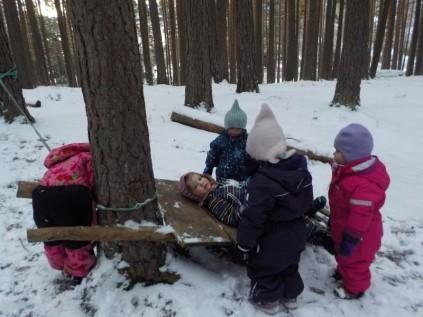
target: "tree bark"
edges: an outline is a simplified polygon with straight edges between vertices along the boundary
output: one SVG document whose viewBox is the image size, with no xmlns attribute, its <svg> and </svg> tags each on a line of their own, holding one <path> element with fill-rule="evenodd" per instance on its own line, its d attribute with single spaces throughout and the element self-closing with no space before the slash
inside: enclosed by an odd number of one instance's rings
<svg viewBox="0 0 423 317">
<path fill-rule="evenodd" d="M 221 82 L 220 77 L 217 73 L 217 67 L 216 52 L 217 48 L 216 27 L 216 8 L 214 0 L 206 1 L 207 22 L 208 28 L 207 32 L 208 40 L 209 54 L 210 66 L 210 70 L 213 78 L 216 83 Z"/>
<path fill-rule="evenodd" d="M 59 28 L 60 32 L 62 47 L 64 55 L 66 72 L 68 80 L 69 87 L 76 87 L 76 80 L 73 65 L 69 39 L 65 19 L 62 13 L 62 10 L 60 0 L 56 0 L 54 1 L 56 9 Z"/>
<path fill-rule="evenodd" d="M 36 66 L 40 84 L 44 85 L 48 85 L 50 83 L 45 58 L 44 59 L 45 54 L 43 50 L 42 44 L 42 40 L 39 29 L 34 6 L 32 0 L 25 0 L 27 12 L 32 34 L 34 48 L 36 59 Z"/>
<path fill-rule="evenodd" d="M 342 41 L 344 24 L 343 22 L 344 18 L 344 0 L 339 0 L 338 24 L 336 43 L 332 73 L 332 78 L 337 78 L 339 65 L 341 50 Z"/>
<path fill-rule="evenodd" d="M 332 101 L 332 105 L 337 106 L 343 105 L 355 111 L 360 104 L 360 86 L 361 82 L 363 65 L 368 49 L 368 33 L 369 21 L 368 17 L 369 11 L 369 0 L 348 0 L 346 9 L 345 33 L 344 38 L 342 52 L 335 93 L 334 97 Z"/>
<path fill-rule="evenodd" d="M 277 48 L 277 65 L 276 69 L 277 73 L 276 78 L 277 76 L 277 83 L 281 82 L 280 81 L 281 75 L 281 62 L 282 42 L 282 36 L 283 32 L 282 25 L 282 21 L 284 20 L 282 17 L 282 0 L 278 0 L 278 16 L 277 20 L 278 22 L 278 32 L 277 39 L 278 37 Z"/>
<path fill-rule="evenodd" d="M 167 1 L 165 0 L 161 0 L 162 17 L 164 28 L 165 46 L 164 44 L 166 58 L 165 59 L 166 73 L 169 80 L 169 83 L 173 84 L 173 79 L 171 67 L 170 40 L 169 32 L 167 6 Z"/>
<path fill-rule="evenodd" d="M 236 9 L 236 0 L 230 0 L 229 21 L 229 82 L 233 84 L 236 83 L 237 74 L 236 73 L 237 66 L 236 63 L 236 55 L 237 47 L 236 40 L 237 36 L 236 31 L 236 22 L 237 18 Z"/>
<path fill-rule="evenodd" d="M 227 33 L 227 14 L 228 0 L 217 0 L 216 3 L 216 60 L 216 66 L 215 81 L 218 83 L 225 79 L 229 81 L 228 64 L 228 56 Z"/>
<path fill-rule="evenodd" d="M 166 75 L 166 69 L 164 57 L 164 53 L 162 41 L 161 31 L 157 4 L 156 0 L 149 0 L 150 17 L 152 26 L 154 41 L 155 54 L 157 70 L 157 84 L 167 84 L 169 83 L 168 79 Z"/>
<path fill-rule="evenodd" d="M 29 113 L 26 108 L 24 97 L 23 97 L 21 84 L 19 79 L 15 79 L 9 76 L 2 79 L 3 83 L 15 99 L 21 111 L 18 109 L 1 85 L 0 88 L 0 116 L 4 116 L 5 121 L 9 123 L 13 122 L 15 118 L 21 115 L 22 110 L 26 116 L 30 121 L 35 122 L 34 118 Z M 0 19 L 0 73 L 5 73 L 12 69 L 15 65 L 15 63 L 12 57 L 11 51 L 3 19 Z"/>
<path fill-rule="evenodd" d="M 17 69 L 21 84 L 23 88 L 31 89 L 35 87 L 35 81 L 34 74 L 32 70 L 32 66 L 29 59 L 30 54 L 28 42 L 25 42 L 24 33 L 22 33 L 18 16 L 18 12 L 15 0 L 3 0 L 5 15 L 6 18 L 11 47 L 11 50 L 13 54 L 13 58 L 16 63 Z"/>
<path fill-rule="evenodd" d="M 395 27 L 395 33 L 394 37 L 393 50 L 391 62 L 391 66 L 390 64 L 391 69 L 398 69 L 397 63 L 398 61 L 399 50 L 400 36 L 402 30 L 404 5 L 405 1 L 403 0 L 399 0 L 398 3 L 397 15 Z"/>
<path fill-rule="evenodd" d="M 408 57 L 407 66 L 405 75 L 407 76 L 411 76 L 413 74 L 416 52 L 417 43 L 419 26 L 420 14 L 421 4 L 421 0 L 416 0 L 415 14 L 414 19 L 413 30 L 411 40 Z"/>
<path fill-rule="evenodd" d="M 179 73 L 179 69 L 177 59 L 177 53 L 176 32 L 176 25 L 175 14 L 174 1 L 172 0 L 168 0 L 169 12 L 170 33 L 171 43 L 171 58 L 172 62 L 173 78 L 173 85 L 175 85 L 179 86 L 180 84 Z"/>
<path fill-rule="evenodd" d="M 332 62 L 333 48 L 334 26 L 334 20 L 336 4 L 333 0 L 327 0 L 326 17 L 325 29 L 324 34 L 324 40 L 322 58 L 321 73 L 319 77 L 327 80 L 332 79 Z"/>
<path fill-rule="evenodd" d="M 54 84 L 53 74 L 51 60 L 50 52 L 47 40 L 47 33 L 45 25 L 44 17 L 42 13 L 40 0 L 37 0 L 37 2 L 39 13 L 39 21 L 43 43 L 44 50 L 46 55 L 47 68 L 51 84 Z M 19 0 L 20 3 L 21 0 Z"/>
<path fill-rule="evenodd" d="M 133 4 L 132 0 L 108 1 L 95 0 L 89 1 L 70 0 L 69 6 L 75 27 L 79 61 L 82 66 L 82 90 L 87 110 L 89 137 L 92 148 L 97 202 L 108 207 L 128 207 L 155 196 L 156 192 L 151 157 L 143 91 L 141 61 L 138 47 Z M 122 253 L 122 259 L 129 264 L 127 272 L 132 281 L 161 282 L 163 275 L 159 269 L 165 262 L 165 247 L 161 244 L 135 241 L 122 243 L 116 242 L 103 244 L 106 255 L 110 256 L 114 253 Z M 162 221 L 156 200 L 139 210 L 128 212 L 110 212 L 99 215 L 100 225 L 113 225 L 131 220 L 138 222 L 145 220 L 161 225 Z M 136 140 L 136 146 L 131 141 Z"/>
<path fill-rule="evenodd" d="M 268 37 L 267 60 L 267 66 L 266 64 L 267 72 L 267 83 L 274 83 L 275 81 L 275 54 L 274 50 L 275 42 L 275 2 L 274 0 L 270 0 L 269 7 L 269 26 Z"/>
<path fill-rule="evenodd" d="M 374 78 L 376 75 L 378 65 L 382 48 L 385 31 L 386 27 L 386 24 L 390 3 L 391 0 L 379 0 L 384 1 L 383 8 L 380 12 L 378 18 L 378 22 L 375 41 L 374 45 L 373 52 L 372 60 L 370 68 L 369 73 L 370 78 Z"/>
<path fill-rule="evenodd" d="M 399 42 L 398 55 L 396 63 L 397 66 L 396 69 L 402 69 L 402 63 L 404 52 L 404 47 L 405 37 L 407 25 L 409 6 L 410 1 L 408 0 L 403 0 L 405 1 L 402 14 L 402 18 L 401 31 L 399 37 Z"/>
<path fill-rule="evenodd" d="M 142 45 L 144 68 L 144 72 L 146 81 L 149 85 L 153 85 L 153 76 L 151 63 L 150 52 L 149 36 L 148 27 L 147 8 L 145 0 L 138 0 L 138 6 L 140 22 L 140 31 L 141 35 Z"/>
<path fill-rule="evenodd" d="M 209 31 L 206 0 L 188 0 L 185 2 L 186 8 L 186 14 L 185 18 L 186 24 L 186 69 L 185 105 L 194 108 L 204 106 L 208 112 L 213 108 L 213 104 L 211 80 L 211 74 L 209 53 L 208 32 Z"/>
<path fill-rule="evenodd" d="M 176 0 L 177 8 L 178 31 L 179 55 L 179 71 L 180 85 L 185 85 L 185 70 L 186 66 L 185 55 L 185 44 L 186 40 L 185 38 L 186 30 L 185 11 L 186 9 L 185 0 Z"/>
<path fill-rule="evenodd" d="M 423 15 L 421 11 L 420 12 L 420 19 L 418 35 L 418 45 L 416 51 L 416 63 L 415 68 L 414 75 L 423 75 Z"/>
<path fill-rule="evenodd" d="M 254 57 L 254 35 L 252 1 L 250 0 L 244 0 L 242 1 L 236 0 L 236 11 L 237 15 L 236 22 L 236 29 L 237 37 L 236 35 L 237 57 L 237 86 L 236 91 L 237 93 L 246 92 L 259 92 L 258 81 L 256 74 L 256 71 Z"/>
<path fill-rule="evenodd" d="M 295 19 L 296 15 L 296 0 L 287 0 L 287 27 L 286 34 L 287 52 L 287 56 L 285 72 L 285 81 L 296 81 L 298 73 L 298 53 L 297 55 L 298 47 L 298 40 L 296 36 L 296 23 Z"/>
<path fill-rule="evenodd" d="M 396 8 L 396 0 L 391 0 L 389 8 L 387 24 L 387 31 L 386 35 L 385 42 L 382 59 L 382 69 L 388 69 L 390 68 L 391 60 L 393 39 L 395 22 Z"/>
<path fill-rule="evenodd" d="M 259 83 L 263 83 L 263 25 L 263 0 L 254 0 L 254 23 L 255 45 L 255 57 L 256 73 Z"/>
<path fill-rule="evenodd" d="M 308 15 L 306 19 L 308 24 L 306 28 L 307 32 L 305 36 L 306 39 L 304 53 L 305 51 L 304 61 L 303 80 L 317 80 L 317 69 L 318 47 L 319 25 L 319 19 L 320 13 L 318 1 L 314 0 L 308 0 L 308 9 L 307 11 Z"/>
</svg>

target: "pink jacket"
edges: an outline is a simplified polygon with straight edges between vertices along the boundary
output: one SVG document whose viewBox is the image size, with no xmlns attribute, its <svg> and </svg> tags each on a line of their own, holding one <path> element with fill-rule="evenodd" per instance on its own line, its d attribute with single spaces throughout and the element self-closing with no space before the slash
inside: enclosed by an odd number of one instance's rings
<svg viewBox="0 0 423 317">
<path fill-rule="evenodd" d="M 385 194 L 390 182 L 389 176 L 383 163 L 375 156 L 370 156 L 364 159 L 342 166 L 338 166 L 333 169 L 332 179 L 329 190 L 329 201 L 331 213 L 331 233 L 335 246 L 335 250 L 338 250 L 342 239 L 342 232 L 347 231 L 361 237 L 362 241 L 360 243 L 366 257 L 372 258 L 380 246 L 381 238 L 383 234 L 382 222 L 380 210 L 385 201 Z"/>
<path fill-rule="evenodd" d="M 77 185 L 83 185 L 88 187 L 93 192 L 94 183 L 92 159 L 92 155 L 90 151 L 90 145 L 87 143 L 73 143 L 56 148 L 51 151 L 45 159 L 44 164 L 48 169 L 40 182 L 41 185 L 46 186 Z"/>
</svg>

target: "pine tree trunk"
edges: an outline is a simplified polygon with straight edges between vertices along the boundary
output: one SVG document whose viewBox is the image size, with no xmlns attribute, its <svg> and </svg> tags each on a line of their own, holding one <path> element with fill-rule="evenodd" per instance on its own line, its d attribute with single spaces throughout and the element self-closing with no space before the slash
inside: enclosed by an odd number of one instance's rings
<svg viewBox="0 0 423 317">
<path fill-rule="evenodd" d="M 228 64 L 228 56 L 227 33 L 227 16 L 228 0 L 217 0 L 216 3 L 216 53 L 216 67 L 215 81 L 218 83 L 225 79 L 229 81 Z"/>
<path fill-rule="evenodd" d="M 34 48 L 36 59 L 36 66 L 40 84 L 44 85 L 48 85 L 50 83 L 45 58 L 44 59 L 45 54 L 43 50 L 42 44 L 42 40 L 39 29 L 34 6 L 32 0 L 25 0 L 29 22 L 30 24 L 33 41 Z"/>
<path fill-rule="evenodd" d="M 391 69 L 398 69 L 397 65 L 399 48 L 400 37 L 402 25 L 404 5 L 404 0 L 399 0 L 398 3 L 397 16 L 395 26 L 395 33 L 394 37 L 393 50 L 391 62 L 391 66 L 390 64 Z"/>
<path fill-rule="evenodd" d="M 383 2 L 383 8 L 380 12 L 378 18 L 378 22 L 376 36 L 374 45 L 373 52 L 372 60 L 370 68 L 369 73 L 370 78 L 374 78 L 376 75 L 378 65 L 382 48 L 385 31 L 386 27 L 386 23 L 390 4 L 390 0 L 379 0 Z"/>
<path fill-rule="evenodd" d="M 176 32 L 176 23 L 175 14 L 174 1 L 172 0 L 168 0 L 169 14 L 170 31 L 171 45 L 171 58 L 172 62 L 173 78 L 173 85 L 177 85 L 178 86 L 180 85 L 179 70 L 177 59 L 177 53 Z"/>
<path fill-rule="evenodd" d="M 411 40 L 408 57 L 407 66 L 405 75 L 407 76 L 411 76 L 413 74 L 416 52 L 417 43 L 419 26 L 420 14 L 421 4 L 421 0 L 416 0 L 416 3 L 414 21 L 412 35 Z"/>
<path fill-rule="evenodd" d="M 149 85 L 153 85 L 153 76 L 151 63 L 150 52 L 149 36 L 148 27 L 147 8 L 145 0 L 138 0 L 138 6 L 140 22 L 140 31 L 141 35 L 142 45 L 144 68 L 145 79 Z"/>
<path fill-rule="evenodd" d="M 317 62 L 318 46 L 319 24 L 319 16 L 320 12 L 319 10 L 318 1 L 313 0 L 309 0 L 308 5 L 308 15 L 306 19 L 308 24 L 306 29 L 307 33 L 305 37 L 306 39 L 304 52 L 305 54 L 304 59 L 304 63 L 303 80 L 317 80 Z"/>
<path fill-rule="evenodd" d="M 267 72 L 267 83 L 274 83 L 275 81 L 275 54 L 274 50 L 275 42 L 275 2 L 274 0 L 270 0 L 269 7 L 269 28 L 268 37 L 267 60 L 267 66 L 266 64 Z"/>
<path fill-rule="evenodd" d="M 333 0 L 328 0 L 327 2 L 326 15 L 326 19 L 324 36 L 324 40 L 322 57 L 322 61 L 320 78 L 327 79 L 332 79 L 332 60 L 333 48 L 334 26 L 334 19 L 336 4 Z"/>
<path fill-rule="evenodd" d="M 3 20 L 0 16 L 0 73 L 5 73 L 12 69 L 15 65 L 15 63 L 12 56 L 8 38 L 6 32 L 5 25 Z M 9 76 L 2 79 L 4 84 L 10 92 L 13 97 L 14 97 L 20 108 L 25 114 L 30 121 L 35 122 L 34 118 L 27 112 L 25 101 L 22 93 L 22 89 L 20 79 L 15 79 Z M 21 115 L 21 112 L 12 101 L 2 87 L 0 87 L 0 116 L 4 116 L 5 121 L 9 123 L 13 122 L 15 118 Z"/>
<path fill-rule="evenodd" d="M 254 0 L 254 23 L 255 43 L 256 47 L 255 48 L 256 74 L 259 83 L 263 83 L 263 0 Z"/>
<path fill-rule="evenodd" d="M 369 0 L 348 0 L 346 8 L 345 31 L 341 59 L 339 67 L 337 83 L 334 97 L 332 101 L 332 105 L 337 106 L 343 105 L 348 107 L 354 111 L 360 104 L 360 87 L 362 75 L 362 66 L 365 60 L 365 56 L 368 50 L 368 33 L 369 21 L 368 17 L 369 11 Z"/>
<path fill-rule="evenodd" d="M 416 64 L 415 68 L 414 75 L 423 75 L 423 15 L 421 11 L 420 12 L 420 18 L 418 36 L 418 45 L 416 51 Z"/>
<path fill-rule="evenodd" d="M 339 65 L 341 50 L 342 41 L 344 24 L 343 22 L 344 20 L 344 8 L 345 0 L 339 0 L 338 24 L 336 43 L 332 73 L 332 78 L 337 78 Z"/>
<path fill-rule="evenodd" d="M 304 78 L 304 66 L 306 53 L 305 52 L 307 39 L 308 25 L 307 16 L 308 18 L 309 12 L 308 14 L 309 8 L 309 2 L 308 0 L 304 0 L 304 5 L 303 24 L 303 28 L 302 47 L 301 57 L 300 72 L 300 79 L 303 80 Z"/>
<path fill-rule="evenodd" d="M 405 2 L 402 17 L 402 22 L 400 36 L 399 41 L 399 45 L 397 62 L 397 68 L 395 69 L 402 70 L 403 62 L 402 64 L 404 53 L 404 49 L 405 37 L 407 26 L 408 15 L 409 9 L 410 0 L 404 0 Z"/>
<path fill-rule="evenodd" d="M 389 8 L 387 26 L 387 31 L 386 35 L 385 42 L 382 59 L 382 69 L 389 69 L 390 67 L 391 62 L 392 46 L 394 31 L 395 22 L 396 8 L 396 0 L 390 0 L 390 4 Z"/>
<path fill-rule="evenodd" d="M 186 32 L 185 9 L 186 11 L 185 4 L 185 0 L 176 0 L 177 10 L 178 33 L 178 42 L 179 46 L 178 50 L 179 54 L 179 71 L 180 85 L 185 85 L 185 70 L 186 66 L 185 55 L 185 43 L 186 41 L 185 36 Z"/>
<path fill-rule="evenodd" d="M 287 51 L 287 55 L 285 73 L 285 81 L 296 81 L 297 79 L 298 58 L 297 51 L 298 43 L 296 35 L 296 23 L 295 19 L 296 15 L 296 0 L 287 0 L 287 26 L 286 35 Z"/>
<path fill-rule="evenodd" d="M 164 27 L 165 45 L 165 53 L 166 57 L 165 59 L 166 73 L 169 80 L 169 83 L 173 84 L 173 79 L 171 67 L 170 47 L 169 30 L 168 23 L 168 19 L 167 14 L 168 16 L 167 9 L 166 0 L 161 0 L 162 18 Z"/>
<path fill-rule="evenodd" d="M 62 11 L 60 0 L 54 0 L 55 4 L 60 33 L 63 52 L 64 54 L 65 64 L 68 83 L 70 87 L 76 87 L 76 83 L 74 70 L 69 42 L 68 32 L 67 31 L 66 22 L 64 17 Z"/>
<path fill-rule="evenodd" d="M 204 106 L 208 112 L 213 108 L 213 104 L 211 80 L 211 74 L 209 53 L 208 32 L 209 31 L 206 0 L 188 0 L 185 2 L 186 8 L 185 12 L 186 30 L 186 62 L 185 79 L 186 83 L 185 92 L 185 105 L 194 108 Z"/>
<path fill-rule="evenodd" d="M 18 9 L 17 11 L 15 0 L 3 0 L 5 16 L 7 23 L 9 37 L 11 39 L 11 48 L 13 55 L 13 59 L 16 63 L 17 69 L 19 75 L 19 79 L 23 88 L 31 89 L 35 87 L 35 79 L 33 76 L 32 66 L 29 59 L 29 49 L 28 42 L 24 43 L 24 35 L 21 30 L 20 25 L 18 18 Z"/>
<path fill-rule="evenodd" d="M 43 43 L 44 51 L 46 55 L 47 68 L 50 80 L 50 83 L 53 84 L 54 82 L 52 71 L 52 67 L 51 60 L 50 51 L 48 46 L 47 37 L 47 33 L 45 25 L 44 17 L 42 13 L 40 0 L 37 0 L 37 2 L 39 13 L 39 21 Z"/>
<path fill-rule="evenodd" d="M 217 67 L 216 52 L 217 48 L 216 29 L 216 8 L 214 0 L 209 0 L 205 2 L 207 7 L 206 10 L 208 13 L 207 17 L 208 31 L 207 31 L 209 51 L 210 67 L 211 73 L 213 78 L 216 83 L 221 82 L 220 77 L 217 73 Z"/>
<path fill-rule="evenodd" d="M 372 50 L 374 27 L 375 10 L 375 6 L 376 0 L 370 0 L 370 4 L 369 23 L 369 45 L 368 43 L 369 49 L 369 64 L 368 69 L 370 66 L 370 58 Z"/>
<path fill-rule="evenodd" d="M 236 53 L 237 49 L 236 40 L 237 36 L 236 31 L 236 16 L 237 18 L 236 9 L 236 0 L 230 0 L 229 21 L 229 77 L 229 82 L 233 84 L 237 82 L 237 76 L 236 71 L 237 67 L 236 62 Z"/>
<path fill-rule="evenodd" d="M 405 43 L 404 42 L 403 52 L 403 56 L 401 64 L 401 69 L 403 69 L 407 66 L 405 64 L 406 60 L 406 57 L 409 51 L 409 44 L 412 32 L 411 33 L 412 28 L 413 20 L 412 22 L 413 10 L 413 4 L 411 1 L 413 0 L 410 0 L 409 12 L 407 20 L 408 21 L 406 29 L 407 29 Z"/>
<path fill-rule="evenodd" d="M 165 63 L 161 32 L 157 4 L 156 0 L 149 0 L 150 17 L 152 26 L 154 41 L 155 54 L 157 70 L 157 84 L 167 84 L 169 83 L 168 79 L 166 75 L 166 67 Z"/>
<path fill-rule="evenodd" d="M 236 22 L 236 28 L 237 66 L 237 86 L 236 93 L 247 92 L 259 92 L 258 82 L 255 69 L 254 52 L 254 36 L 253 15 L 252 0 L 244 0 L 242 1 L 236 0 L 236 11 L 237 15 Z"/>
<path fill-rule="evenodd" d="M 123 1 L 105 1 L 97 0 L 87 1 L 71 0 L 69 6 L 75 27 L 79 61 L 84 66 L 82 70 L 82 89 L 87 111 L 90 143 L 92 147 L 97 199 L 100 204 L 111 207 L 128 207 L 154 196 L 156 191 L 152 166 L 143 92 L 142 73 L 134 16 L 133 2 L 129 0 Z M 137 241 L 132 242 L 111 242 L 102 244 L 107 256 L 120 252 L 123 260 L 128 263 L 127 274 L 134 281 L 158 282 L 164 280 L 164 274 L 159 269 L 165 262 L 165 248 L 162 244 Z M 156 199 L 138 211 L 124 212 L 105 212 L 100 214 L 99 221 L 101 225 L 113 225 L 130 220 L 137 222 L 145 220 L 158 224 L 162 223 Z M 130 140 L 137 140 L 135 146 Z"/>
<path fill-rule="evenodd" d="M 277 83 L 281 82 L 280 81 L 281 75 L 281 62 L 282 42 L 282 36 L 283 32 L 282 27 L 282 23 L 283 19 L 282 14 L 282 0 L 278 0 L 278 19 L 277 17 L 278 24 L 278 32 L 277 39 L 278 37 L 277 48 Z"/>
</svg>

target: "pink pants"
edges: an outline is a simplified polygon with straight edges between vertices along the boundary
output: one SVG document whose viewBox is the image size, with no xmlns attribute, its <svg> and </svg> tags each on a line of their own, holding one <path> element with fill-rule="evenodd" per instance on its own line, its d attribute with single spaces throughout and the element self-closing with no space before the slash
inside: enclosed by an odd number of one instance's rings
<svg viewBox="0 0 423 317">
<path fill-rule="evenodd" d="M 47 257 L 49 263 L 52 268 L 57 270 L 61 270 L 68 274 L 78 277 L 86 277 L 90 271 L 94 266 L 96 262 L 96 258 L 93 251 L 93 245 L 89 244 L 85 246 L 78 249 L 73 249 L 65 248 L 62 244 L 53 246 L 44 245 L 45 253 Z"/>
</svg>

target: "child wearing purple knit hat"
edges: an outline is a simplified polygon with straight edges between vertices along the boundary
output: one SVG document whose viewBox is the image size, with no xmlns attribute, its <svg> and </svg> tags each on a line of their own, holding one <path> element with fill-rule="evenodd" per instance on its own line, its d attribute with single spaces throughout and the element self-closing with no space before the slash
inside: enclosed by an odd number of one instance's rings
<svg viewBox="0 0 423 317">
<path fill-rule="evenodd" d="M 385 201 L 385 194 L 390 182 L 389 176 L 384 165 L 376 156 L 372 156 L 373 144 L 373 138 L 369 130 L 360 124 L 351 124 L 340 130 L 334 141 L 335 150 L 332 165 L 332 178 L 329 190 L 329 202 L 331 213 L 330 223 L 331 235 L 334 243 L 337 265 L 334 277 L 339 281 L 334 294 L 343 299 L 356 299 L 361 297 L 370 286 L 371 280 L 370 265 L 374 260 L 376 252 L 380 249 L 383 232 L 382 218 L 380 210 Z"/>
</svg>

